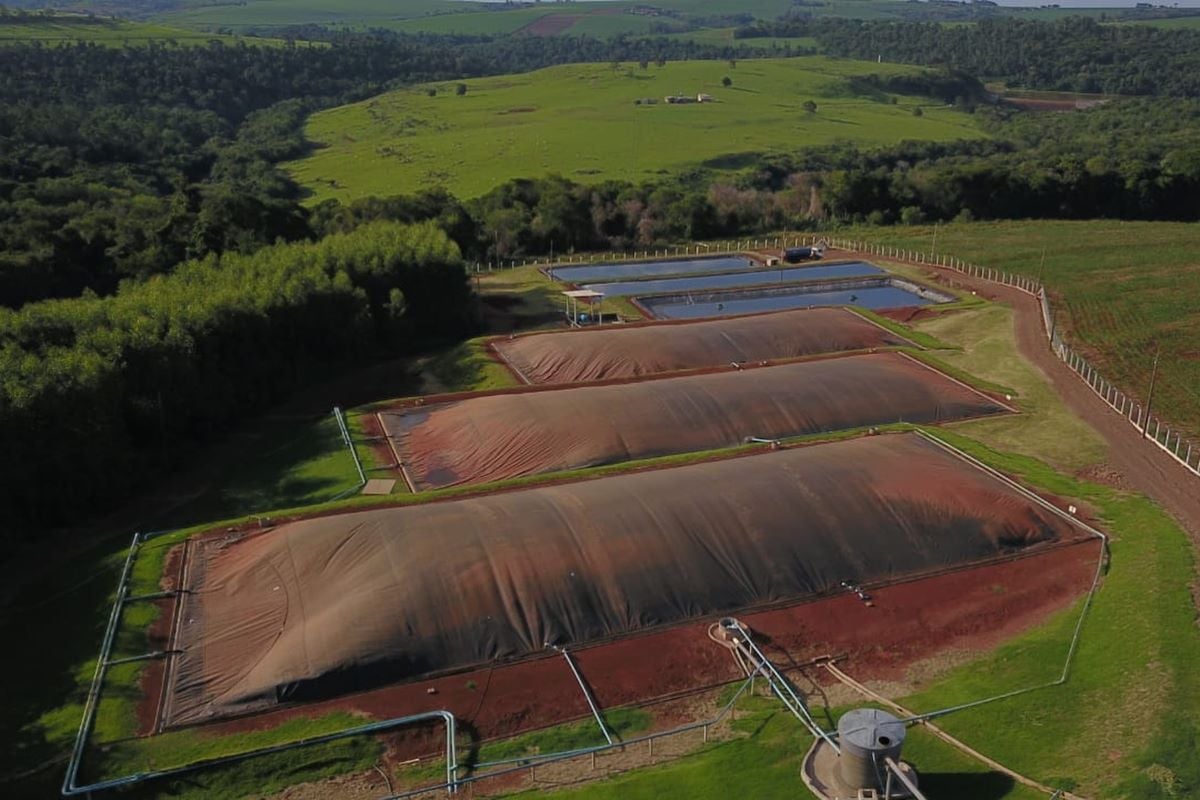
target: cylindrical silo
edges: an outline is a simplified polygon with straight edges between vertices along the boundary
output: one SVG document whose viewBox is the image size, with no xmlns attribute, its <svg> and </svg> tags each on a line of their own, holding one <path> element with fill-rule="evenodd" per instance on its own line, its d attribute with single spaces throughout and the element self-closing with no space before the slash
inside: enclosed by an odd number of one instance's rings
<svg viewBox="0 0 1200 800">
<path fill-rule="evenodd" d="M 840 748 L 839 769 L 841 779 L 853 790 L 868 789 L 883 790 L 886 782 L 887 772 L 884 762 L 889 757 L 898 763 L 906 731 L 904 724 L 888 712 L 871 708 L 853 710 L 843 715 L 838 722 L 838 740 Z"/>
</svg>

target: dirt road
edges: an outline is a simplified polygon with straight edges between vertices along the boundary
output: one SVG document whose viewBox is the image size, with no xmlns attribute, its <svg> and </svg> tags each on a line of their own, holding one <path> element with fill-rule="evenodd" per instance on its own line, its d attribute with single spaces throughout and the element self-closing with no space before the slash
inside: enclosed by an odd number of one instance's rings
<svg viewBox="0 0 1200 800">
<path fill-rule="evenodd" d="M 966 276 L 949 269 L 922 265 L 942 283 L 975 291 L 982 297 L 1002 302 L 1013 308 L 1018 347 L 1022 355 L 1045 375 L 1069 409 L 1099 432 L 1109 445 L 1109 462 L 1112 472 L 1105 470 L 1103 475 L 1085 474 L 1083 477 L 1140 491 L 1158 502 L 1188 531 L 1195 543 L 1200 544 L 1200 480 L 1158 448 L 1141 438 L 1140 432 L 1087 387 L 1053 352 L 1044 331 L 1040 306 L 1037 299 L 1017 289 Z"/>
</svg>

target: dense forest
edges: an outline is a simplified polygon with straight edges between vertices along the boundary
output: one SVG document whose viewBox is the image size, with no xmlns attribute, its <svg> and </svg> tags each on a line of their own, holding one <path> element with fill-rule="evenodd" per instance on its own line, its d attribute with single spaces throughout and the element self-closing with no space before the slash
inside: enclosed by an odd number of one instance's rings
<svg viewBox="0 0 1200 800">
<path fill-rule="evenodd" d="M 1159 28 L 1145 25 L 1107 25 L 1085 17 L 1069 17 L 1053 22 L 991 18 L 972 25 L 948 26 L 932 22 L 889 22 L 826 18 L 792 17 L 739 28 L 734 35 L 739 38 L 810 36 L 818 39 L 824 53 L 852 58 L 948 67 L 1025 88 L 1077 92 L 1200 97 L 1200 30 Z"/>
<path fill-rule="evenodd" d="M 0 436 L 5 452 L 0 464 L 0 510 L 5 518 L 3 538 L 19 538 L 24 524 L 64 521 L 75 509 L 101 507 L 123 497 L 151 473 L 169 469 L 186 459 L 191 444 L 259 411 L 338 366 L 385 352 L 397 352 L 462 334 L 470 325 L 469 289 L 457 246 L 434 224 L 411 226 L 380 222 L 316 242 L 272 245 L 245 256 L 233 253 L 184 262 L 169 275 L 125 286 L 113 296 L 37 302 L 17 311 L 0 311 Z"/>
</svg>

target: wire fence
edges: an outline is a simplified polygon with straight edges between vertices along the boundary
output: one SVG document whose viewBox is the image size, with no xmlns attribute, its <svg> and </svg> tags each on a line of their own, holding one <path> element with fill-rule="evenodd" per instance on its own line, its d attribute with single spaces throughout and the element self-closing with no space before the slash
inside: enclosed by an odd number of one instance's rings
<svg viewBox="0 0 1200 800">
<path fill-rule="evenodd" d="M 1150 409 L 1108 380 L 1090 363 L 1067 343 L 1060 330 L 1045 287 L 1035 279 L 973 264 L 951 256 L 904 249 L 886 245 L 839 239 L 829 239 L 830 246 L 842 250 L 865 253 L 948 269 L 973 277 L 1019 289 L 1035 297 L 1040 304 L 1044 330 L 1053 351 L 1091 390 L 1139 431 L 1147 441 L 1153 443 L 1193 474 L 1200 475 L 1200 447 L 1166 423 Z"/>
<path fill-rule="evenodd" d="M 337 495 L 334 499 L 339 499 L 362 490 L 367 481 L 364 469 L 351 435 L 343 411 L 335 405 L 332 412 L 338 426 L 343 442 L 347 447 L 353 460 L 358 478 L 358 484 Z"/>
<path fill-rule="evenodd" d="M 762 675 L 756 672 L 743 680 L 727 701 L 721 702 L 713 715 L 705 719 L 684 723 L 667 730 L 654 731 L 602 744 L 557 752 L 524 755 L 476 764 L 450 784 L 439 784 L 399 789 L 380 800 L 444 797 L 448 790 L 461 797 L 483 797 L 534 788 L 545 789 L 564 787 L 670 761 L 700 749 L 709 743 L 727 738 L 738 715 L 737 705 L 744 697 L 756 694 L 756 688 L 766 691 L 768 686 Z"/>
<path fill-rule="evenodd" d="M 781 249 L 815 244 L 821 241 L 828 241 L 827 237 L 811 234 L 782 234 L 775 236 L 722 240 L 637 250 L 617 250 L 531 257 L 483 262 L 475 262 L 470 265 L 473 272 L 488 272 L 534 266 L 539 267 L 583 265 L 587 264 L 647 261 L 685 257 L 699 257 L 727 255 L 744 251 Z"/>
<path fill-rule="evenodd" d="M 1037 299 L 1041 305 L 1045 332 L 1054 352 L 1087 386 L 1154 444 L 1193 474 L 1200 476 L 1200 446 L 1164 421 L 1150 409 L 1100 374 L 1098 370 L 1066 342 L 1058 328 L 1056 317 L 1044 287 L 1039 280 L 972 263 L 950 255 L 817 234 L 781 234 L 773 236 L 732 239 L 630 251 L 614 251 L 541 257 L 473 264 L 473 269 L 478 272 L 534 266 L 541 267 L 725 255 L 747 251 L 780 250 L 823 243 L 834 249 L 948 269 L 975 278 L 1018 289 Z"/>
</svg>

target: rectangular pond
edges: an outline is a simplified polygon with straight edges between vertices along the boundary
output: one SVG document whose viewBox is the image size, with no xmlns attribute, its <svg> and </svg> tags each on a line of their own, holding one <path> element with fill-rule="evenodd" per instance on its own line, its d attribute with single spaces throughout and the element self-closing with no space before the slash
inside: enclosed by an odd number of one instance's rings
<svg viewBox="0 0 1200 800">
<path fill-rule="evenodd" d="M 587 284 L 584 288 L 602 292 L 607 297 L 660 294 L 673 294 L 683 292 L 794 283 L 804 281 L 863 277 L 886 274 L 884 270 L 865 262 L 850 262 L 817 266 L 774 268 L 761 267 L 753 271 L 697 275 L 682 277 Z"/>
<path fill-rule="evenodd" d="M 554 279 L 578 284 L 590 282 L 611 281 L 633 278 L 723 272 L 759 267 L 749 256 L 729 256 L 701 257 L 653 261 L 595 264 L 549 268 L 546 272 L 548 276 Z"/>
<path fill-rule="evenodd" d="M 840 281 L 828 286 L 796 286 L 723 292 L 713 292 L 637 298 L 639 304 L 656 319 L 680 319 L 729 316 L 770 311 L 817 307 L 854 305 L 871 309 L 884 309 L 921 306 L 950 301 L 954 298 L 918 285 L 892 278 L 856 282 Z"/>
</svg>

